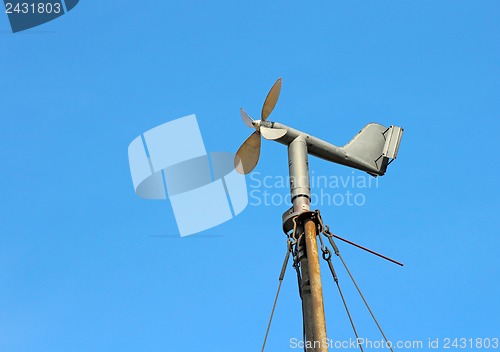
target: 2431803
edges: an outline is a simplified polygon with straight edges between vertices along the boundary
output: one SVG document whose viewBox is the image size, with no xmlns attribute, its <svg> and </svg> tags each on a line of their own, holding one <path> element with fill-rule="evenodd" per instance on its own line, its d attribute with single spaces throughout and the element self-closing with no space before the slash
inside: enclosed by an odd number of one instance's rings
<svg viewBox="0 0 500 352">
<path fill-rule="evenodd" d="M 61 7 L 61 3 L 57 2 L 53 3 L 48 2 L 46 3 L 11 3 L 7 2 L 9 3 L 5 3 L 6 9 L 6 13 L 9 14 L 17 13 L 18 14 L 50 14 L 54 13 L 57 14 L 61 13 L 62 9 Z"/>
</svg>

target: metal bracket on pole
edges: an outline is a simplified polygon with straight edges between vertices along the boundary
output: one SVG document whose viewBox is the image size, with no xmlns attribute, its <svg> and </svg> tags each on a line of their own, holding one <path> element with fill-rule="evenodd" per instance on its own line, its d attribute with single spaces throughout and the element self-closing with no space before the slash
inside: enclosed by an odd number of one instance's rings
<svg viewBox="0 0 500 352">
<path fill-rule="evenodd" d="M 318 211 L 306 211 L 299 213 L 294 212 L 292 207 L 284 212 L 282 216 L 282 222 L 283 230 L 286 235 L 289 235 L 294 228 L 294 218 L 298 228 L 303 228 L 304 222 L 305 219 L 312 220 L 317 224 L 317 226 L 321 224 L 320 218 L 318 216 Z M 301 231 L 296 231 L 299 232 Z"/>
</svg>

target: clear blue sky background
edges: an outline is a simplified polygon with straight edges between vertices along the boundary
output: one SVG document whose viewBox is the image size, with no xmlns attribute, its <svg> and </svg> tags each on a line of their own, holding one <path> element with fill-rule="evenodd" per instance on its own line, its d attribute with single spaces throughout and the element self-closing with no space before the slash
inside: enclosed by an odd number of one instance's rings
<svg viewBox="0 0 500 352">
<path fill-rule="evenodd" d="M 269 88 L 278 77 L 284 77 L 282 96 L 271 118 L 342 146 L 369 121 L 404 126 L 405 132 L 399 156 L 375 188 L 356 190 L 367 198 L 364 206 L 323 206 L 322 213 L 334 232 L 405 262 L 404 269 L 342 244 L 338 245 L 391 340 L 424 340 L 439 337 L 500 337 L 498 142 L 500 107 L 500 3 L 496 1 L 330 1 L 282 1 L 82 2 L 67 15 L 29 31 L 12 35 L 6 15 L 0 15 L 0 59 L 2 92 L 0 102 L 0 352 L 95 351 L 255 351 L 260 349 L 285 250 L 285 237 L 281 231 L 281 214 L 288 206 L 249 206 L 241 215 L 216 228 L 188 238 L 179 238 L 169 201 L 146 201 L 135 196 L 128 167 L 127 146 L 138 134 L 167 121 L 196 112 L 208 151 L 235 151 L 250 132 L 238 118 L 240 105 L 256 118 Z M 268 351 L 286 351 L 291 337 L 301 338 L 302 324 L 296 277 L 289 267 L 268 342 Z M 352 335 L 335 286 L 323 266 L 328 333 L 331 338 L 346 339 Z M 374 340 L 381 338 L 336 259 L 336 266 L 361 335 Z M 287 174 L 286 149 L 278 144 L 264 141 L 261 160 L 256 170 L 260 175 L 283 176 Z M 318 175 L 345 177 L 364 174 L 311 158 L 311 169 Z"/>
</svg>

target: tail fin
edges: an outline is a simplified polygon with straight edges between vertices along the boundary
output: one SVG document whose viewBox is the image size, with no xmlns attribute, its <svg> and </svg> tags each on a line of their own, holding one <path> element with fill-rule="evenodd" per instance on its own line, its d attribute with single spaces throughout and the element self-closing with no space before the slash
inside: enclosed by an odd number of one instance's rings
<svg viewBox="0 0 500 352">
<path fill-rule="evenodd" d="M 364 165 L 364 170 L 373 176 L 381 176 L 385 174 L 388 165 L 396 158 L 400 142 L 403 132 L 403 128 L 392 125 L 388 128 L 376 123 L 370 123 L 363 128 L 352 140 L 343 147 L 347 154 L 348 158 Z"/>
</svg>

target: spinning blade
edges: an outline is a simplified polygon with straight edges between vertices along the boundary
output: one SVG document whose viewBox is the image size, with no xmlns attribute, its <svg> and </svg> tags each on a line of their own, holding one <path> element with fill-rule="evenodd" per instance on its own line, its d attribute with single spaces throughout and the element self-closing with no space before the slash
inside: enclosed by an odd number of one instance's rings
<svg viewBox="0 0 500 352">
<path fill-rule="evenodd" d="M 261 140 L 259 131 L 255 131 L 251 136 L 246 139 L 237 152 L 235 158 L 234 165 L 237 171 L 241 174 L 247 174 L 251 172 L 256 166 L 258 162 L 260 154 Z"/>
<path fill-rule="evenodd" d="M 253 122 L 255 121 L 247 114 L 243 108 L 240 108 L 240 114 L 242 119 L 246 126 L 251 127 L 249 128 L 254 128 Z"/>
<path fill-rule="evenodd" d="M 269 92 L 266 98 L 262 109 L 261 118 L 262 120 L 266 120 L 273 110 L 278 100 L 281 88 L 282 83 L 282 79 L 280 77 L 275 83 Z"/>
</svg>

